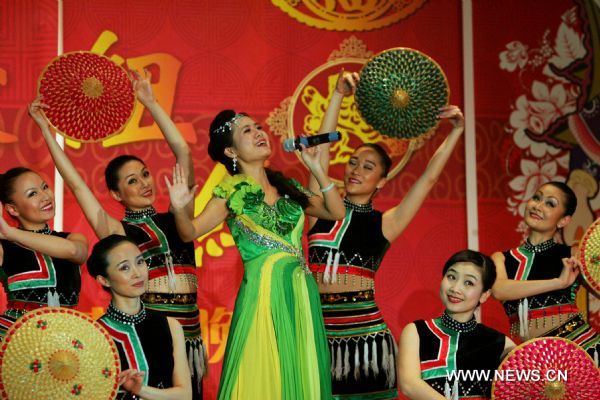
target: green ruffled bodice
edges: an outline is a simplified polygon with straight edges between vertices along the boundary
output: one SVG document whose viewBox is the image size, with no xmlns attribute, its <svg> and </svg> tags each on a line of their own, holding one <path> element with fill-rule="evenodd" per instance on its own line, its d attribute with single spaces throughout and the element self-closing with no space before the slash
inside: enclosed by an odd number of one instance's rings
<svg viewBox="0 0 600 400">
<path fill-rule="evenodd" d="M 292 254 L 300 259 L 304 265 L 301 243 L 302 230 L 304 222 L 304 211 L 298 203 L 286 197 L 281 197 L 272 205 L 267 204 L 264 200 L 265 195 L 260 185 L 252 178 L 246 175 L 238 174 L 223 180 L 213 191 L 216 196 L 227 200 L 227 205 L 230 211 L 227 222 L 244 261 L 247 261 L 274 251 L 282 251 Z M 310 194 L 297 181 L 291 180 L 292 184 L 305 193 Z"/>
</svg>

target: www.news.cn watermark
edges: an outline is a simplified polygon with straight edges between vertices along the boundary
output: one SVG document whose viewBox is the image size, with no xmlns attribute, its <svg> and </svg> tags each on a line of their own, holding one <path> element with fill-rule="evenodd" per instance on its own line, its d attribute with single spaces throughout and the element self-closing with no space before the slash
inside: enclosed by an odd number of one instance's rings
<svg viewBox="0 0 600 400">
<path fill-rule="evenodd" d="M 507 369 L 505 370 L 497 370 L 493 371 L 487 370 L 457 370 L 449 371 L 446 376 L 449 381 L 453 381 L 457 379 L 460 381 L 489 381 L 494 380 L 498 381 L 515 382 L 523 381 L 532 382 L 544 381 L 555 382 L 555 381 L 564 382 L 568 381 L 568 371 L 564 370 L 548 369 L 543 371 L 534 369 L 519 369 L 515 370 Z"/>
</svg>

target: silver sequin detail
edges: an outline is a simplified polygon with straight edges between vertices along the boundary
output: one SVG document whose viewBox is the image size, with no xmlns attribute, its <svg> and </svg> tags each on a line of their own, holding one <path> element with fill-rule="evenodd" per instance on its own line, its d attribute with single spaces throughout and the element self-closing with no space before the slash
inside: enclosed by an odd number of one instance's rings
<svg viewBox="0 0 600 400">
<path fill-rule="evenodd" d="M 266 236 L 257 233 L 253 231 L 237 219 L 233 219 L 232 222 L 246 237 L 249 240 L 257 246 L 280 250 L 295 256 L 298 260 L 302 268 L 306 274 L 311 274 L 303 254 L 302 251 L 297 249 L 290 245 L 285 244 L 271 239 Z"/>
</svg>

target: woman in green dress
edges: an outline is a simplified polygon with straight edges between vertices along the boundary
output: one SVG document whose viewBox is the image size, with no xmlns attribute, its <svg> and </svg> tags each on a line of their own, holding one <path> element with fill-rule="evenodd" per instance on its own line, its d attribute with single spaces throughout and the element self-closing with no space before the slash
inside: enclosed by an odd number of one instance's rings
<svg viewBox="0 0 600 400">
<path fill-rule="evenodd" d="M 311 216 L 327 219 L 341 219 L 345 213 L 344 206 L 333 184 L 323 171 L 319 162 L 319 149 L 316 147 L 302 151 L 302 158 L 320 186 L 323 197 L 315 196 L 297 182 L 263 166 L 271 152 L 269 138 L 260 125 L 245 114 L 225 110 L 218 114 L 211 124 L 208 150 L 212 159 L 222 163 L 232 175 L 221 182 L 214 190 L 214 196 L 200 215 L 191 220 L 183 207 L 193 198 L 195 188 L 189 190 L 183 169 L 176 165 L 173 175 L 173 183 L 167 182 L 179 232 L 182 238 L 193 239 L 207 232 L 221 222 L 226 220 L 242 257 L 245 272 L 235 305 L 224 361 L 218 399 L 332 399 L 329 355 L 320 307 L 317 287 L 306 264 L 301 244 L 305 213 Z"/>
</svg>

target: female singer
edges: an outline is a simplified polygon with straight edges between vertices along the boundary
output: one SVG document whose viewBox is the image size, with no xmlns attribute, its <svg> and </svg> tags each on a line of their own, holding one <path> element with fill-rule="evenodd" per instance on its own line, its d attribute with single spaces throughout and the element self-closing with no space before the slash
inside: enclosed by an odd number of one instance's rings
<svg viewBox="0 0 600 400">
<path fill-rule="evenodd" d="M 302 152 L 302 156 L 319 185 L 324 197 L 314 196 L 294 180 L 285 178 L 282 174 L 265 168 L 264 164 L 271 153 L 270 141 L 263 128 L 246 114 L 225 110 L 217 115 L 210 126 L 210 141 L 208 150 L 212 159 L 222 163 L 233 176 L 224 179 L 214 190 L 214 196 L 201 214 L 192 221 L 182 208 L 193 196 L 193 191 L 189 191 L 181 168 L 175 168 L 172 186 L 168 181 L 171 201 L 182 237 L 189 239 L 199 236 L 226 219 L 244 263 L 244 276 L 236 301 L 223 366 L 218 399 L 331 399 L 329 360 L 323 322 L 318 303 L 318 291 L 305 262 L 301 244 L 305 214 L 326 219 L 343 218 L 343 204 L 332 183 L 320 167 L 318 149 L 312 148 Z"/>
</svg>

